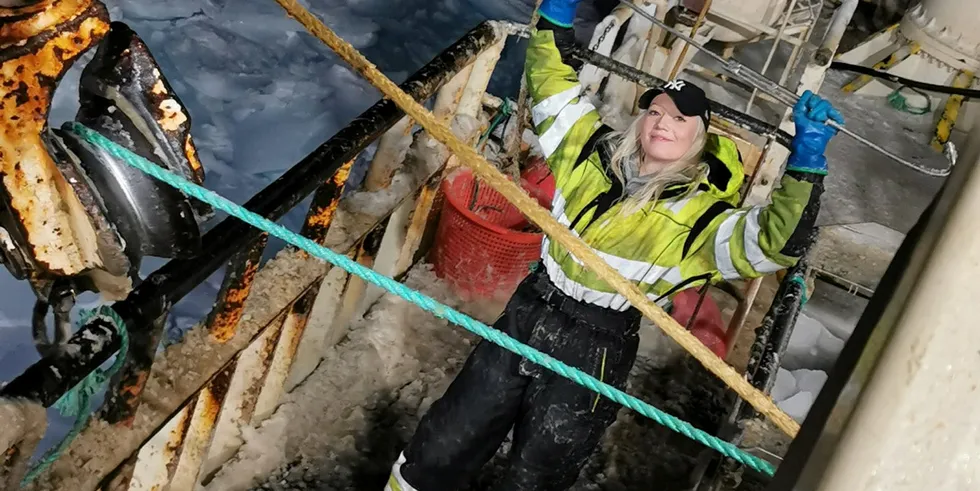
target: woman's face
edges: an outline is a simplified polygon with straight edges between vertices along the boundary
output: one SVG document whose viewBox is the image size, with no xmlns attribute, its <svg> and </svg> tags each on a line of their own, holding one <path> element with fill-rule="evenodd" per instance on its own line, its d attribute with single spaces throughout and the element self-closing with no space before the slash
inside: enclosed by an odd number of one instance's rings
<svg viewBox="0 0 980 491">
<path fill-rule="evenodd" d="M 654 98 L 646 112 L 641 125 L 640 142 L 646 156 L 645 164 L 667 164 L 678 160 L 691 148 L 697 135 L 699 125 L 697 116 L 686 116 L 681 113 L 668 95 L 660 94 Z"/>
</svg>

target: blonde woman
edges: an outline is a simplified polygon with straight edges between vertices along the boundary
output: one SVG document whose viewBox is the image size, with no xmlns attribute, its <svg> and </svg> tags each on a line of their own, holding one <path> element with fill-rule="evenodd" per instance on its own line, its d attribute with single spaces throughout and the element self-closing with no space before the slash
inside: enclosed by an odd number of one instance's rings
<svg viewBox="0 0 980 491">
<path fill-rule="evenodd" d="M 578 0 L 544 0 L 540 10 L 542 19 L 531 38 L 527 53 L 527 82 L 534 101 L 532 116 L 542 149 L 557 183 L 551 213 L 596 251 L 607 262 L 663 306 L 676 292 L 710 282 L 762 276 L 792 266 L 802 253 L 812 231 L 827 168 L 823 152 L 835 131 L 823 123 L 829 118 L 844 122 L 828 102 L 806 92 L 795 109 L 796 134 L 786 171 L 768 206 L 736 209 L 744 174 L 735 143 L 706 131 L 711 113 L 703 90 L 680 79 L 644 93 L 639 102 L 643 112 L 620 134 L 602 125 L 596 110 L 581 94 L 574 70 L 563 61 L 563 48 L 573 41 L 572 22 Z M 476 347 L 443 397 L 432 405 L 392 470 L 387 489 L 405 491 L 455 490 L 466 485 L 495 452 L 510 431 L 514 430 L 509 469 L 495 490 L 564 490 L 571 486 L 619 408 L 616 404 L 485 340 Z M 540 266 L 519 286 L 494 328 L 622 389 L 636 357 L 640 313 L 561 246 L 544 239 Z"/>
</svg>

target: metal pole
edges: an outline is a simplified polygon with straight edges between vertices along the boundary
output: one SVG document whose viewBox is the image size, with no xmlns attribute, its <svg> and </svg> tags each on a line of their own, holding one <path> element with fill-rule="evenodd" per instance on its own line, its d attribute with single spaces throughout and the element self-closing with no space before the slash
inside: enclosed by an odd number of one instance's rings
<svg viewBox="0 0 980 491">
<path fill-rule="evenodd" d="M 775 97 L 777 101 L 791 107 L 795 105 L 799 98 L 795 93 L 736 61 L 732 59 L 726 59 L 710 50 L 690 37 L 671 27 L 624 0 L 618 0 L 640 15 L 708 55 L 720 63 L 731 74 L 742 79 L 754 87 Z M 944 177 L 949 175 L 952 165 L 942 170 L 938 170 L 910 162 L 857 134 L 834 121 L 828 120 L 826 124 L 849 136 L 857 141 L 903 165 L 924 174 L 935 177 Z"/>
<path fill-rule="evenodd" d="M 779 144 L 788 148 L 792 140 L 792 136 L 774 125 L 758 119 L 718 102 L 709 100 L 709 104 L 713 114 L 742 128 L 764 136 L 772 136 Z M 640 70 L 593 51 L 582 48 L 577 48 L 570 54 L 574 57 L 608 71 L 626 79 L 636 82 L 647 87 L 657 87 L 663 85 L 665 81 Z"/>
<path fill-rule="evenodd" d="M 761 72 L 763 75 L 768 70 L 787 26 L 798 1 L 796 0 L 791 0 L 789 5 L 786 10 L 786 16 L 781 24 L 778 32 L 776 36 L 773 40 L 773 44 L 762 67 Z M 751 113 L 751 109 L 758 92 L 758 88 L 753 88 L 745 109 L 746 113 Z"/>
<path fill-rule="evenodd" d="M 623 78 L 650 88 L 657 87 L 664 85 L 665 81 L 655 76 L 585 47 L 575 46 L 570 54 L 575 58 L 599 68 L 615 74 Z M 788 148 L 792 140 L 792 135 L 781 129 L 777 126 L 766 122 L 718 102 L 709 100 L 710 109 L 714 115 L 739 127 L 760 135 L 771 137 L 781 145 Z M 514 35 L 526 38 L 530 36 L 529 32 L 520 30 L 518 25 L 507 23 L 499 23 L 511 28 Z"/>
<path fill-rule="evenodd" d="M 694 24 L 691 30 L 690 36 L 693 38 L 704 21 L 706 16 L 710 9 L 713 0 L 706 0 L 702 6 Z M 689 48 L 690 44 L 685 44 L 682 49 L 679 56 L 672 69 L 668 78 L 672 80 L 678 75 Z M 745 112 L 749 113 L 749 108 L 747 108 Z M 791 0 L 795 3 L 797 0 Z"/>
</svg>

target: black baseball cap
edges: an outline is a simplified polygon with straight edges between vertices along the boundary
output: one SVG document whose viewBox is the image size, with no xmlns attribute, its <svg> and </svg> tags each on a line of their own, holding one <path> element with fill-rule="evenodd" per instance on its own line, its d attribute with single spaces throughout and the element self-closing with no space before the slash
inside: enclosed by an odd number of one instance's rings
<svg viewBox="0 0 980 491">
<path fill-rule="evenodd" d="M 639 107 L 644 110 L 648 108 L 654 98 L 661 94 L 667 94 L 672 100 L 680 112 L 686 116 L 699 116 L 707 129 L 710 119 L 710 105 L 704 91 L 692 83 L 677 79 L 666 83 L 661 87 L 649 89 L 640 96 Z"/>
</svg>

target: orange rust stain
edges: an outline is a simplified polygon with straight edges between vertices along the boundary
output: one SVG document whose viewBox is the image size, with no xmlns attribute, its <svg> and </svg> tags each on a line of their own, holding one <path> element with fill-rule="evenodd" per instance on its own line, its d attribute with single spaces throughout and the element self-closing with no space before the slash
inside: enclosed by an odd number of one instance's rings
<svg viewBox="0 0 980 491">
<path fill-rule="evenodd" d="M 133 397 L 137 397 L 140 395 L 148 377 L 148 371 L 144 371 L 138 373 L 136 382 L 131 385 L 125 385 L 120 388 L 120 392 L 124 395 Z"/>
<path fill-rule="evenodd" d="M 151 89 L 152 93 L 158 95 L 164 95 L 168 93 L 164 85 L 163 81 L 158 79 Z"/>
<path fill-rule="evenodd" d="M 309 321 L 309 315 L 312 309 L 316 296 L 319 291 L 317 288 L 309 288 L 294 302 L 290 316 L 294 323 L 295 328 L 292 336 L 288 341 L 286 356 L 287 360 L 293 360 L 298 350 L 299 345 Z"/>
<path fill-rule="evenodd" d="M 25 51 L 21 56 L 7 60 L 0 65 L 0 117 L 4 128 L 0 135 L 0 167 L 12 206 L 40 263 L 48 265 L 55 272 L 74 275 L 90 265 L 77 246 L 58 180 L 60 176 L 39 136 L 46 122 L 56 82 L 78 56 L 104 36 L 109 29 L 108 16 L 103 5 L 89 0 L 65 0 L 53 4 L 32 16 L 0 26 L 0 45 L 10 50 L 13 45 L 24 47 Z M 43 43 L 33 36 L 43 33 L 52 36 Z M 74 27 L 66 23 L 78 23 Z"/>
<path fill-rule="evenodd" d="M 16 457 L 19 452 L 16 445 L 5 450 L 4 455 L 4 462 L 5 464 L 12 461 Z"/>
<path fill-rule="evenodd" d="M 353 164 L 356 159 L 352 159 L 339 168 L 334 174 L 332 180 L 337 186 L 341 186 L 345 184 L 348 178 Z"/>
<path fill-rule="evenodd" d="M 215 317 L 214 321 L 209 329 L 211 337 L 215 342 L 225 343 L 234 337 L 241 317 L 245 302 L 249 295 L 254 278 L 259 266 L 259 261 L 250 261 L 246 262 L 240 281 L 237 287 L 228 288 L 224 297 L 221 310 Z"/>
<path fill-rule="evenodd" d="M 185 155 L 195 174 L 200 173 L 203 167 L 198 157 L 197 151 L 190 134 L 185 137 L 184 150 Z"/>
<path fill-rule="evenodd" d="M 427 227 L 437 192 L 438 188 L 426 185 L 420 191 L 416 206 L 408 229 L 406 232 L 405 242 L 406 246 L 417 247 Z"/>
<path fill-rule="evenodd" d="M 55 0 L 40 0 L 38 3 L 21 7 L 11 7 L 0 9 L 0 19 L 7 17 L 13 17 L 35 13 L 48 8 Z"/>
<path fill-rule="evenodd" d="M 199 399 L 199 404 L 204 404 L 201 414 L 203 423 L 202 424 L 211 431 L 214 424 L 217 420 L 222 405 L 227 395 L 230 386 L 230 382 L 237 365 L 237 358 L 213 377 L 201 395 L 205 396 Z"/>
<path fill-rule="evenodd" d="M 167 460 L 165 466 L 168 472 L 168 477 L 173 477 L 176 471 L 185 442 L 187 438 L 195 409 L 197 403 L 197 399 L 192 399 L 185 411 L 183 411 L 183 417 L 171 435 L 163 451 L 163 458 Z"/>
<path fill-rule="evenodd" d="M 139 372 L 134 383 L 125 385 L 120 387 L 119 392 L 124 401 L 138 400 L 149 376 L 149 370 Z M 132 427 L 136 415 L 134 414 L 127 418 L 116 423 L 116 426 L 127 427 Z"/>
<path fill-rule="evenodd" d="M 281 336 L 282 330 L 288 316 L 284 312 L 272 322 L 277 324 L 274 331 L 267 339 L 265 344 L 260 352 L 259 356 L 262 361 L 261 366 L 263 371 L 267 370 L 270 365 L 271 365 L 276 346 L 278 342 L 278 338 Z"/>
<path fill-rule="evenodd" d="M 330 202 L 328 206 L 323 207 L 319 207 L 307 217 L 307 225 L 311 227 L 328 227 L 332 220 L 333 216 L 338 208 L 339 203 L 338 199 Z"/>
<path fill-rule="evenodd" d="M 31 15 L 15 22 L 0 24 L 0 48 L 13 44 L 18 45 L 30 36 L 72 20 L 93 4 L 93 0 L 63 0 L 59 1 L 47 0 L 38 4 L 14 9 L 4 9 L 11 16 Z"/>
<path fill-rule="evenodd" d="M 325 229 L 329 226 L 338 207 L 339 203 L 339 199 L 334 199 L 326 206 L 318 207 L 310 212 L 306 220 L 307 227 Z M 354 158 L 339 168 L 331 178 L 331 184 L 338 190 L 345 184 L 349 176 L 351 168 L 354 162 Z"/>
<path fill-rule="evenodd" d="M 188 121 L 188 117 L 183 108 L 175 99 L 168 98 L 161 101 L 158 106 L 160 113 L 159 119 L 157 121 L 164 130 L 174 132 L 179 130 L 181 126 Z"/>
<path fill-rule="evenodd" d="M 297 316 L 296 332 L 294 336 L 290 339 L 290 343 L 287 347 L 287 358 L 292 359 L 295 355 L 298 349 L 299 344 L 302 338 L 302 335 L 308 323 L 309 318 L 308 314 L 301 317 Z"/>
</svg>

